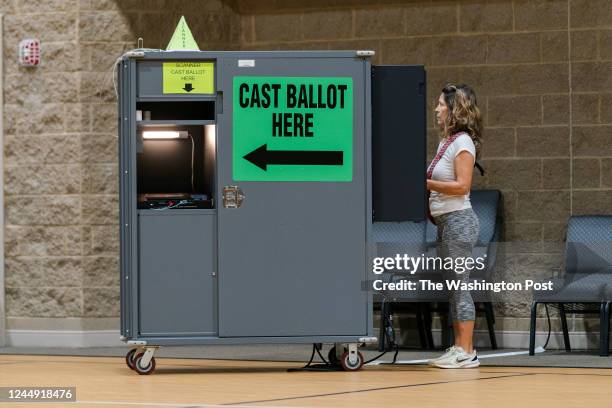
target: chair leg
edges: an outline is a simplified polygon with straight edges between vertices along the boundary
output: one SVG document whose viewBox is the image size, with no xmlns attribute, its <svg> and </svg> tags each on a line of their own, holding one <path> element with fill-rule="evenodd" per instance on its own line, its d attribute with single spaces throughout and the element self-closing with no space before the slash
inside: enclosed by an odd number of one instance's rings
<svg viewBox="0 0 612 408">
<path fill-rule="evenodd" d="M 423 303 L 424 323 L 428 348 L 429 349 L 434 349 L 435 347 L 433 339 L 432 330 L 432 315 L 430 305 L 431 304 L 427 302 Z"/>
<path fill-rule="evenodd" d="M 604 357 L 609 355 L 609 324 L 610 318 L 609 314 L 610 304 L 609 302 L 602 302 L 600 308 L 600 356 L 604 356 Z"/>
<path fill-rule="evenodd" d="M 449 347 L 455 344 L 455 340 L 453 322 L 452 306 L 450 302 L 449 301 L 448 308 L 448 318 L 447 322 L 448 332 L 448 343 Z"/>
<path fill-rule="evenodd" d="M 484 308 L 487 324 L 490 340 L 491 348 L 495 350 L 498 348 L 495 334 L 494 323 L 495 325 L 494 313 L 492 303 L 488 302 L 484 302 Z"/>
<path fill-rule="evenodd" d="M 535 343 L 536 327 L 536 323 L 537 307 L 538 303 L 534 301 L 532 304 L 531 309 L 530 329 L 529 346 L 529 355 L 532 356 L 535 354 Z"/>
<path fill-rule="evenodd" d="M 416 314 L 417 328 L 419 333 L 419 337 L 420 343 L 422 349 L 427 349 L 427 341 L 424 324 L 423 317 L 422 309 L 422 305 L 420 302 L 416 302 Z"/>
<path fill-rule="evenodd" d="M 386 330 L 388 314 L 388 304 L 386 300 L 383 300 L 381 304 L 380 320 L 379 327 L 379 336 L 378 351 L 381 352 L 386 351 Z"/>
<path fill-rule="evenodd" d="M 571 347 L 570 343 L 568 327 L 567 323 L 567 319 L 563 303 L 559 303 L 558 305 L 559 307 L 562 326 L 564 341 L 565 348 L 566 352 L 571 352 Z"/>
</svg>

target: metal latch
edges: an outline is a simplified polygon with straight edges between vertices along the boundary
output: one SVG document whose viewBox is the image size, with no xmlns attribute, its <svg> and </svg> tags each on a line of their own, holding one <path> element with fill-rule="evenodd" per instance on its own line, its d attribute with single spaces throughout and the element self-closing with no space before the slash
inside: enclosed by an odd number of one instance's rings
<svg viewBox="0 0 612 408">
<path fill-rule="evenodd" d="M 223 187 L 223 204 L 224 208 L 239 208 L 241 205 L 245 197 L 241 189 L 237 186 L 230 186 L 232 185 Z"/>
</svg>

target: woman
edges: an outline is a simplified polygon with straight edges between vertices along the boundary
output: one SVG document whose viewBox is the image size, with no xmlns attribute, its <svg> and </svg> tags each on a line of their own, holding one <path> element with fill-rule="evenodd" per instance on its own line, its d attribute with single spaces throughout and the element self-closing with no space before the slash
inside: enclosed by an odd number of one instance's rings
<svg viewBox="0 0 612 408">
<path fill-rule="evenodd" d="M 448 85 L 442 90 L 436 109 L 436 121 L 441 133 L 441 139 L 436 156 L 428 168 L 427 177 L 427 188 L 430 192 L 429 205 L 432 220 L 438 226 L 438 257 L 443 259 L 449 257 L 454 259 L 471 257 L 479 232 L 479 221 L 471 206 L 469 196 L 475 162 L 480 150 L 482 120 L 473 90 L 466 85 Z M 473 343 L 473 333 L 475 317 L 474 303 L 469 290 L 451 290 L 450 307 L 455 338 L 455 343 L 440 357 L 429 362 L 433 365 L 442 368 L 472 368 L 480 365 Z M 462 273 L 452 271 L 446 271 L 449 278 L 469 282 L 469 269 Z"/>
</svg>

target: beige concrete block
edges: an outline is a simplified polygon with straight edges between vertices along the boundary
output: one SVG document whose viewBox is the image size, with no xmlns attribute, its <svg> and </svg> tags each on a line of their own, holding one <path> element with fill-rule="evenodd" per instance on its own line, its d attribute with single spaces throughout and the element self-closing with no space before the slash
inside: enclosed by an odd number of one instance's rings
<svg viewBox="0 0 612 408">
<path fill-rule="evenodd" d="M 84 165 L 82 169 L 82 183 L 81 187 L 83 193 L 90 194 L 118 194 L 118 172 L 116 164 L 93 164 L 91 165 Z"/>
<path fill-rule="evenodd" d="M 573 187 L 581 189 L 586 188 L 596 188 L 600 187 L 600 159 L 575 159 L 572 161 L 573 165 L 573 181 Z"/>
<path fill-rule="evenodd" d="M 18 108 L 15 113 L 17 115 L 16 122 L 16 127 L 17 133 L 32 135 L 33 134 L 56 134 L 64 132 L 65 126 L 64 105 L 59 103 L 52 103 L 42 104 L 38 102 L 28 102 Z"/>
<path fill-rule="evenodd" d="M 548 125 L 569 124 L 569 95 L 544 95 L 542 98 L 543 120 L 543 125 Z"/>
<path fill-rule="evenodd" d="M 80 214 L 81 198 L 78 196 L 29 196 L 25 197 L 15 196 L 8 196 L 6 199 L 6 221 L 7 225 L 72 225 L 80 223 Z"/>
<path fill-rule="evenodd" d="M 355 10 L 355 37 L 397 37 L 401 36 L 406 32 L 405 9 L 397 7 L 386 7 L 384 8 L 375 8 L 359 9 Z"/>
<path fill-rule="evenodd" d="M 302 38 L 305 40 L 314 40 L 331 39 L 329 40 L 347 39 L 352 37 L 353 28 L 352 23 L 353 19 L 351 10 L 332 10 L 328 11 L 304 13 L 302 17 Z"/>
<path fill-rule="evenodd" d="M 612 158 L 602 158 L 601 161 L 601 188 L 612 188 Z"/>
<path fill-rule="evenodd" d="M 608 123 L 606 124 L 612 123 L 612 94 L 600 94 L 600 122 L 603 123 Z"/>
<path fill-rule="evenodd" d="M 511 157 L 515 155 L 515 140 L 514 129 L 510 128 L 490 128 L 485 130 L 483 137 L 484 143 L 483 141 L 482 154 L 483 158 L 506 157 Z"/>
<path fill-rule="evenodd" d="M 82 195 L 83 200 L 81 213 L 82 215 L 82 224 L 93 225 L 116 224 L 119 218 L 118 209 L 118 196 L 114 195 Z"/>
<path fill-rule="evenodd" d="M 542 159 L 542 171 L 543 175 L 542 180 L 542 188 L 547 189 L 566 189 L 570 188 L 570 163 L 569 159 Z"/>
<path fill-rule="evenodd" d="M 612 211 L 612 190 L 593 190 L 589 191 L 573 191 L 573 215 L 609 215 Z"/>
<path fill-rule="evenodd" d="M 487 56 L 487 40 L 486 36 L 480 35 L 469 35 L 469 36 L 435 37 L 433 43 L 433 54 L 432 65 L 464 65 L 485 64 Z"/>
<path fill-rule="evenodd" d="M 130 49 L 135 48 L 134 44 L 122 42 L 113 42 L 109 43 L 90 43 L 82 45 L 83 51 L 88 57 L 91 65 L 81 70 L 86 72 L 93 71 L 102 72 L 109 77 L 107 79 L 112 81 L 112 73 L 113 67 L 117 59 L 125 52 Z M 150 38 L 145 38 L 145 46 L 152 46 L 148 43 Z"/>
<path fill-rule="evenodd" d="M 567 228 L 567 222 L 551 223 L 544 223 L 543 236 L 543 240 L 549 242 L 563 243 L 565 239 L 566 232 Z M 562 244 L 560 249 L 564 249 Z"/>
<path fill-rule="evenodd" d="M 118 157 L 117 148 L 117 139 L 115 135 L 111 134 L 90 134 L 90 135 L 81 135 L 82 157 L 82 161 L 90 163 L 116 163 Z"/>
<path fill-rule="evenodd" d="M 545 220 L 551 222 L 561 222 L 566 219 L 570 214 L 570 199 L 569 192 L 565 191 L 518 191 L 517 221 L 540 221 Z"/>
<path fill-rule="evenodd" d="M 515 34 L 503 34 L 487 36 L 487 54 L 486 59 L 487 63 L 503 64 L 514 63 L 540 62 L 540 38 L 538 33 L 517 33 Z"/>
<path fill-rule="evenodd" d="M 83 106 L 82 104 L 74 103 L 64 103 L 65 115 L 65 127 L 66 133 L 88 132 L 89 130 L 88 106 Z M 74 134 L 75 139 L 78 137 Z"/>
<path fill-rule="evenodd" d="M 254 20 L 255 42 L 270 42 L 293 41 L 297 41 L 301 40 L 301 29 L 300 29 L 302 18 L 301 14 L 282 14 L 280 15 L 274 14 L 268 15 L 255 15 Z"/>
<path fill-rule="evenodd" d="M 544 32 L 540 34 L 541 51 L 542 62 L 547 62 L 568 61 L 568 37 L 566 31 L 552 31 L 550 32 Z"/>
<path fill-rule="evenodd" d="M 83 288 L 83 315 L 87 317 L 115 317 L 120 315 L 120 291 L 119 287 L 112 287 L 110 288 Z"/>
<path fill-rule="evenodd" d="M 79 96 L 79 101 L 84 102 L 89 102 L 98 104 L 105 103 L 111 103 L 116 101 L 115 97 L 115 93 L 112 81 L 112 74 L 110 70 L 106 72 L 83 72 L 79 74 L 80 91 Z"/>
<path fill-rule="evenodd" d="M 50 42 L 68 42 L 77 40 L 76 13 L 72 12 L 63 12 L 61 13 L 46 13 L 38 15 L 37 18 L 32 18 L 30 14 L 25 14 L 7 15 L 4 19 L 5 41 L 8 44 L 17 44 L 21 39 L 28 38 L 39 38 L 43 43 Z"/>
<path fill-rule="evenodd" d="M 514 72 L 512 71 L 517 67 L 509 66 L 466 66 L 462 68 L 461 77 L 462 82 L 466 83 L 474 89 L 477 95 L 479 104 L 481 108 L 485 106 L 483 97 L 488 96 L 508 95 L 513 93 L 514 86 L 513 81 Z"/>
<path fill-rule="evenodd" d="M 12 103 L 24 105 L 30 102 L 39 103 L 47 103 L 72 102 L 76 100 L 78 83 L 76 73 L 63 73 L 43 74 L 33 71 L 26 75 L 20 74 L 8 75 L 6 80 L 9 85 L 6 89 L 5 94 L 6 99 Z M 41 90 L 38 92 L 33 92 L 33 90 Z"/>
<path fill-rule="evenodd" d="M 572 94 L 572 120 L 573 124 L 597 124 L 599 121 L 599 94 Z"/>
<path fill-rule="evenodd" d="M 82 290 L 79 288 L 66 288 L 62 287 L 58 288 L 14 288 L 6 287 L 7 317 L 13 316 L 30 317 L 77 317 L 82 315 Z"/>
<path fill-rule="evenodd" d="M 598 46 L 599 54 L 600 58 L 604 60 L 608 60 L 612 59 L 612 30 L 599 30 L 598 35 L 599 33 L 598 40 Z"/>
<path fill-rule="evenodd" d="M 5 136 L 10 135 L 14 135 L 18 130 L 18 115 L 21 108 L 13 102 L 5 101 L 4 109 L 3 128 Z"/>
<path fill-rule="evenodd" d="M 39 13 L 44 13 L 68 11 L 69 12 L 77 9 L 78 1 L 79 0 L 15 0 L 16 4 L 16 13 L 30 13 L 34 12 Z"/>
<path fill-rule="evenodd" d="M 485 175 L 487 188 L 494 188 L 503 190 L 508 189 L 535 189 L 540 187 L 541 183 L 541 160 L 537 159 L 494 159 L 490 160 L 486 159 L 482 160 L 482 164 L 486 171 Z"/>
<path fill-rule="evenodd" d="M 93 110 L 92 121 L 93 131 L 97 133 L 112 133 L 116 135 L 118 123 L 118 113 L 116 104 L 97 104 L 93 106 Z"/>
<path fill-rule="evenodd" d="M 492 126 L 523 126 L 540 124 L 542 119 L 542 104 L 539 96 L 516 96 L 514 97 L 489 97 L 488 102 L 488 116 L 487 125 Z"/>
<path fill-rule="evenodd" d="M 405 24 L 406 34 L 411 36 L 416 35 L 458 33 L 458 18 L 457 5 L 452 2 L 436 2 L 426 3 L 422 2 L 420 3 L 408 5 L 405 9 Z"/>
<path fill-rule="evenodd" d="M 586 156 L 612 156 L 612 143 L 610 143 L 612 132 L 612 126 L 605 125 L 607 126 L 577 126 L 573 128 L 572 149 L 575 157 Z"/>
<path fill-rule="evenodd" d="M 498 1 L 500 2 L 476 3 L 471 3 L 459 4 L 459 24 L 461 32 L 483 32 L 506 31 L 512 31 L 513 19 L 512 1 Z"/>
<path fill-rule="evenodd" d="M 83 270 L 80 258 L 28 258 L 21 257 L 5 259 L 6 286 L 15 288 L 36 287 L 64 287 L 81 286 L 83 279 Z"/>
<path fill-rule="evenodd" d="M 249 14 L 245 15 L 239 15 L 240 21 L 240 43 L 250 43 L 254 42 L 255 35 L 254 30 L 254 16 Z"/>
<path fill-rule="evenodd" d="M 94 42 L 133 41 L 135 37 L 134 27 L 138 27 L 138 13 L 131 12 L 103 11 L 84 11 L 79 14 L 79 40 L 85 42 L 89 41 Z"/>
<path fill-rule="evenodd" d="M 66 164 L 79 162 L 80 156 L 80 137 L 72 135 L 47 135 L 43 136 L 34 135 L 30 136 L 5 136 L 5 164 L 9 166 L 32 164 Z"/>
<path fill-rule="evenodd" d="M 5 181 L 4 190 L 7 195 L 15 195 L 20 194 L 24 195 L 37 194 L 74 194 L 80 191 L 80 174 L 81 165 L 77 164 L 70 165 L 40 165 L 18 166 L 9 166 L 5 168 Z"/>
<path fill-rule="evenodd" d="M 520 157 L 544 157 L 557 156 L 568 157 L 570 153 L 569 127 L 565 126 L 548 126 L 546 127 L 522 127 L 517 129 L 517 155 Z"/>
<path fill-rule="evenodd" d="M 531 252 L 537 252 L 541 251 L 542 232 L 543 226 L 541 222 L 517 222 L 506 224 L 506 240 L 513 242 L 513 249 L 520 253 Z"/>
<path fill-rule="evenodd" d="M 106 225 L 104 226 L 96 226 L 92 227 L 92 253 L 97 254 L 109 254 L 118 256 L 119 252 L 119 225 Z"/>
<path fill-rule="evenodd" d="M 79 0 L 81 10 L 113 10 L 132 11 L 136 11 L 156 9 L 162 9 L 166 6 L 166 0 L 122 0 L 118 1 L 114 0 Z M 176 0 L 169 2 L 167 5 L 176 7 L 182 2 Z M 202 4 L 213 3 L 217 3 L 217 1 L 211 0 Z"/>
<path fill-rule="evenodd" d="M 566 29 L 568 20 L 568 9 L 567 2 L 563 0 L 518 0 L 514 2 L 515 29 L 518 31 L 525 30 L 538 30 L 561 29 Z"/>
<path fill-rule="evenodd" d="M 119 269 L 119 258 L 115 256 L 90 256 L 82 258 L 84 275 L 83 286 L 86 287 L 106 287 L 119 286 L 120 282 Z"/>
<path fill-rule="evenodd" d="M 570 28 L 592 28 L 612 25 L 612 11 L 608 0 L 572 0 L 570 3 Z"/>
<path fill-rule="evenodd" d="M 597 30 L 589 30 L 587 31 L 579 31 L 571 32 L 571 57 L 572 61 L 585 60 L 597 60 L 598 33 Z"/>
<path fill-rule="evenodd" d="M 519 94 L 539 94 L 552 93 L 569 92 L 568 75 L 569 70 L 567 64 L 541 64 L 537 65 L 521 65 L 512 67 L 512 73 L 514 93 Z"/>
<path fill-rule="evenodd" d="M 66 235 L 69 227 L 25 227 L 7 226 L 5 229 L 5 239 L 7 244 L 5 248 L 7 256 L 55 256 L 66 255 Z"/>
<path fill-rule="evenodd" d="M 577 62 L 572 64 L 572 88 L 574 92 L 598 92 L 612 88 L 612 61 L 607 61 L 603 62 Z"/>
<path fill-rule="evenodd" d="M 43 72 L 70 72 L 79 70 L 81 67 L 79 48 L 76 42 L 66 42 L 62 43 L 46 43 L 41 48 L 41 61 L 40 68 L 45 70 Z"/>
<path fill-rule="evenodd" d="M 412 64 L 427 65 L 432 62 L 433 48 L 433 42 L 431 38 L 426 37 L 424 38 L 410 38 L 381 40 L 382 52 L 382 56 L 385 64 Z"/>
</svg>

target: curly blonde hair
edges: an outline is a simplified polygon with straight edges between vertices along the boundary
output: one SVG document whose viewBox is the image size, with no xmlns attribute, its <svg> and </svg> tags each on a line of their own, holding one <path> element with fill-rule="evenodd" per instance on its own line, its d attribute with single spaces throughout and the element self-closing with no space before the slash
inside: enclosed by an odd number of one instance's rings
<svg viewBox="0 0 612 408">
<path fill-rule="evenodd" d="M 442 89 L 442 94 L 445 102 L 448 108 L 448 115 L 441 133 L 441 137 L 445 138 L 462 131 L 467 133 L 473 140 L 476 150 L 476 159 L 479 159 L 482 146 L 482 116 L 480 110 L 477 105 L 476 95 L 472 88 L 464 84 L 457 85 L 449 84 Z"/>
</svg>

